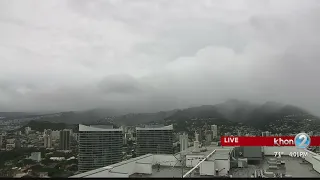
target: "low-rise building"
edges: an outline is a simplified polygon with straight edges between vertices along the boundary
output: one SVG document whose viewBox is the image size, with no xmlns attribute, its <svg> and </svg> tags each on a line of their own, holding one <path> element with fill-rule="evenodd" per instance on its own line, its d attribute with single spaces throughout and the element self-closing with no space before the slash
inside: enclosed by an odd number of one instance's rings
<svg viewBox="0 0 320 180">
<path fill-rule="evenodd" d="M 249 160 L 262 160 L 263 156 L 262 147 L 258 146 L 254 147 L 254 146 L 250 147 L 240 147 L 243 148 L 243 157 L 248 159 Z"/>
<path fill-rule="evenodd" d="M 7 152 L 8 151 L 12 151 L 11 150 L 15 149 L 15 144 L 14 143 L 12 144 L 8 144 L 7 142 L 6 147 Z"/>
<path fill-rule="evenodd" d="M 65 157 L 50 157 L 50 160 L 56 161 L 60 161 L 65 160 Z"/>
<path fill-rule="evenodd" d="M 30 157 L 28 158 L 32 160 L 33 160 L 37 162 L 40 162 L 41 160 L 41 152 L 32 152 Z"/>
</svg>

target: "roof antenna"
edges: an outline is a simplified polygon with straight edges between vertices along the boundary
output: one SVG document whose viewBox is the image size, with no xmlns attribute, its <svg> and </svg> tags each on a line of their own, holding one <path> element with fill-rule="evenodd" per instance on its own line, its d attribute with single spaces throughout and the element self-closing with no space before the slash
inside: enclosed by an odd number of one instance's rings
<svg viewBox="0 0 320 180">
<path fill-rule="evenodd" d="M 174 153 L 172 154 L 173 156 L 177 161 L 173 167 L 175 167 L 180 161 L 181 169 L 181 177 L 183 178 L 184 173 L 183 169 L 184 170 L 185 163 L 183 163 L 183 159 L 181 151 L 182 152 L 181 150 L 180 155 L 180 159 L 177 158 Z"/>
</svg>

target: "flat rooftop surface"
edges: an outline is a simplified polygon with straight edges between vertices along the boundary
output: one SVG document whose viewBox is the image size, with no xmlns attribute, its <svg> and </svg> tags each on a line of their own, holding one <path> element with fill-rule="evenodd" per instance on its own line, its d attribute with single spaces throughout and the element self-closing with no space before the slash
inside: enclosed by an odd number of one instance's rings
<svg viewBox="0 0 320 180">
<path fill-rule="evenodd" d="M 320 179 L 320 175 L 318 172 L 314 171 L 311 164 L 306 162 L 307 163 L 302 163 L 302 159 L 300 158 L 293 158 L 285 156 L 284 156 L 280 159 L 284 161 L 285 161 L 285 168 L 274 171 L 273 172 L 286 173 L 284 174 L 290 175 L 293 177 L 319 177 Z M 260 164 L 254 165 L 248 165 L 248 168 L 237 168 L 233 169 L 230 171 L 233 177 L 249 177 L 253 174 L 254 174 L 255 170 L 261 169 L 262 170 L 266 170 L 271 172 L 273 171 L 269 170 L 268 169 L 268 165 L 269 166 L 267 161 L 271 158 L 274 158 L 271 156 L 265 156 L 264 160 L 262 160 Z"/>
<path fill-rule="evenodd" d="M 152 172 L 153 173 L 149 175 L 147 174 L 134 174 L 129 177 L 133 177 L 136 178 L 140 177 L 144 177 L 157 178 L 161 177 L 168 178 L 182 178 L 183 175 L 191 169 L 192 168 L 184 168 L 182 173 L 182 168 L 180 167 L 167 167 L 161 166 L 159 170 L 158 169 L 157 167 L 153 167 Z"/>
<path fill-rule="evenodd" d="M 182 154 L 192 155 L 197 154 L 203 155 L 207 156 L 208 155 L 213 151 L 217 149 L 221 151 L 225 150 L 226 151 L 230 151 L 234 149 L 234 147 L 220 146 L 214 144 L 210 145 L 201 147 L 206 149 L 206 151 L 204 152 L 193 153 L 194 147 L 192 146 L 187 148 L 186 150 L 182 151 Z"/>
</svg>

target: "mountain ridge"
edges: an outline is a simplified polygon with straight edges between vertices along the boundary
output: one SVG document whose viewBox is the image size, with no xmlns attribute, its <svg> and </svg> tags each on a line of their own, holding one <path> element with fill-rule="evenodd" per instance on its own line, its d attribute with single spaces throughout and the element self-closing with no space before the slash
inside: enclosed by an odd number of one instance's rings
<svg viewBox="0 0 320 180">
<path fill-rule="evenodd" d="M 248 101 L 242 101 L 240 100 L 232 99 L 225 102 L 214 105 L 205 105 L 181 109 L 176 109 L 168 111 L 163 111 L 152 113 L 132 113 L 124 114 L 119 111 L 108 109 L 93 109 L 85 111 L 79 111 L 61 112 L 59 116 L 42 118 L 41 120 L 59 123 L 79 124 L 82 123 L 94 123 L 112 120 L 116 125 L 134 125 L 155 122 L 161 122 L 170 119 L 179 121 L 197 118 L 215 118 L 223 120 L 225 119 L 234 122 L 239 122 L 258 127 L 263 126 L 269 122 L 276 120 L 284 116 L 294 114 L 310 114 L 309 112 L 299 107 L 291 105 L 287 105 L 271 101 L 261 104 L 255 104 Z M 316 119 L 320 119 L 315 116 L 311 115 Z"/>
</svg>

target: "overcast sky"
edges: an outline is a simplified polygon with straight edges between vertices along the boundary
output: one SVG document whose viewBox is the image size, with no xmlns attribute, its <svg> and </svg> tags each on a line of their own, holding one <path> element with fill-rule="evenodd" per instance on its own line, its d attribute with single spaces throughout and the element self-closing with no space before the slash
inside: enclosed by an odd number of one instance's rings
<svg viewBox="0 0 320 180">
<path fill-rule="evenodd" d="M 274 101 L 297 105 L 319 114 L 320 106 L 320 0 L 314 0 L 211 0 L 56 0 L 0 0 L 0 111 L 80 110 L 100 107 L 113 108 L 134 108 L 143 111 L 152 111 L 188 107 L 203 104 L 215 104 L 231 98 L 255 102 Z"/>
</svg>

